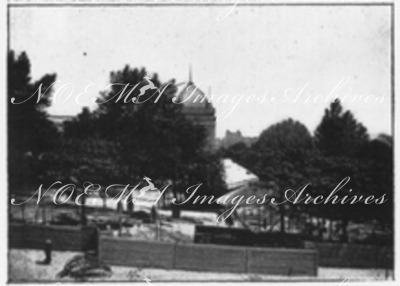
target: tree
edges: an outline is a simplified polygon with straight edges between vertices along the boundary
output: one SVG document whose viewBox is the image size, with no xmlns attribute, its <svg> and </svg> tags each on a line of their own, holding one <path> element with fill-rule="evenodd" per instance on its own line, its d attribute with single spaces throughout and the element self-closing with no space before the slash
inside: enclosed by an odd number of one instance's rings
<svg viewBox="0 0 400 286">
<path fill-rule="evenodd" d="M 268 128 L 261 133 L 253 148 L 259 154 L 260 158 L 253 168 L 255 172 L 263 181 L 274 181 L 282 188 L 286 188 L 295 186 L 301 182 L 301 174 L 302 164 L 307 156 L 307 152 L 312 149 L 312 138 L 309 132 L 305 126 L 299 122 L 289 119 L 273 125 Z"/>
<path fill-rule="evenodd" d="M 341 195 L 361 196 L 365 197 L 372 195 L 379 198 L 385 191 L 389 193 L 389 201 L 392 190 L 392 177 L 391 147 L 386 143 L 391 141 L 385 136 L 381 136 L 382 141 L 376 140 L 370 141 L 366 128 L 356 120 L 350 111 L 344 111 L 339 101 L 334 101 L 326 111 L 315 132 L 315 143 L 318 150 L 313 156 L 314 165 L 318 167 L 318 171 L 314 173 L 315 178 L 313 188 L 314 192 L 323 190 L 327 195 L 342 180 L 346 177 L 350 177 L 350 181 Z M 363 222 L 369 220 L 388 217 L 387 212 L 383 217 L 377 209 L 385 208 L 376 204 L 368 205 L 362 203 L 358 204 L 330 205 L 330 204 L 313 207 L 318 216 L 342 221 L 342 228 L 343 240 L 347 241 L 347 227 L 350 221 Z M 390 202 L 386 206 L 390 210 Z M 352 193 L 347 192 L 351 189 Z"/>
<path fill-rule="evenodd" d="M 303 184 L 307 177 L 307 165 L 309 154 L 312 149 L 312 138 L 307 128 L 299 122 L 291 119 L 287 119 L 269 127 L 261 133 L 257 141 L 251 147 L 247 149 L 239 145 L 231 147 L 227 152 L 242 158 L 237 161 L 257 175 L 264 184 L 273 182 L 275 187 L 274 192 L 278 201 L 282 201 L 285 190 L 292 188 L 296 189 Z M 281 231 L 285 232 L 285 224 L 284 217 L 289 213 L 293 214 L 297 212 L 297 206 L 293 205 L 281 204 L 279 208 L 281 220 Z"/>
<path fill-rule="evenodd" d="M 352 156 L 356 155 L 365 145 L 369 141 L 369 136 L 365 127 L 354 118 L 353 114 L 349 111 L 344 112 L 341 104 L 339 100 L 337 100 L 331 103 L 330 108 L 326 110 L 321 122 L 315 131 L 314 137 L 317 147 L 322 151 L 324 155 L 331 156 L 342 156 L 340 155 Z"/>
<path fill-rule="evenodd" d="M 99 128 L 98 128 L 95 116 L 91 113 L 87 107 L 84 107 L 81 112 L 76 117 L 69 121 L 64 122 L 64 136 L 67 138 L 84 139 L 90 137 L 94 138 L 98 138 Z"/>
<path fill-rule="evenodd" d="M 193 185 L 190 180 L 200 180 L 211 190 L 220 189 L 220 182 L 217 178 L 222 172 L 221 164 L 212 164 L 211 160 L 218 159 L 205 150 L 206 138 L 206 133 L 204 128 L 187 120 L 181 112 L 182 105 L 174 104 L 172 100 L 177 90 L 174 79 L 162 85 L 156 74 L 150 77 L 144 69 L 139 70 L 125 66 L 122 70 L 110 73 L 110 88 L 100 94 L 98 101 L 98 108 L 91 112 L 85 109 L 72 121 L 65 124 L 65 137 L 77 140 L 96 139 L 112 143 L 106 146 L 113 146 L 115 153 L 112 159 L 115 163 L 115 167 L 122 179 L 128 182 L 136 182 L 146 176 L 161 184 L 172 181 L 174 192 L 185 191 L 188 184 Z"/>
<path fill-rule="evenodd" d="M 56 128 L 53 123 L 49 120 L 45 109 L 51 105 L 51 99 L 52 85 L 56 78 L 56 74 L 46 74 L 37 81 L 32 83 L 30 72 L 30 62 L 26 53 L 24 51 L 17 57 L 12 50 L 8 55 L 8 143 L 9 183 L 11 189 L 21 187 L 24 182 L 26 187 L 38 183 L 38 175 L 36 171 L 37 165 L 40 164 L 40 158 L 56 144 L 58 139 L 58 133 Z M 43 95 L 38 102 L 37 98 L 39 87 Z"/>
<path fill-rule="evenodd" d="M 234 161 L 244 166 L 245 166 L 249 165 L 248 158 L 251 151 L 251 147 L 247 147 L 245 143 L 241 142 L 234 144 L 225 149 L 221 149 L 221 154 L 225 157 L 231 158 Z"/>
<path fill-rule="evenodd" d="M 42 175 L 44 183 L 50 184 L 56 181 L 67 182 L 71 182 L 71 177 L 75 178 L 80 184 L 86 181 L 99 184 L 106 185 L 112 183 L 124 182 L 123 169 L 117 162 L 118 150 L 114 142 L 109 141 L 102 139 L 90 137 L 84 139 L 70 138 L 64 137 L 51 152 L 48 152 L 42 157 L 43 167 L 40 171 Z"/>
<path fill-rule="evenodd" d="M 177 91 L 173 80 L 162 85 L 155 74 L 151 79 L 145 70 L 132 69 L 127 65 L 123 70 L 111 73 L 110 78 L 111 89 L 107 92 L 102 93 L 99 102 L 99 108 L 95 112 L 98 117 L 98 122 L 101 126 L 101 137 L 110 140 L 115 140 L 121 148 L 121 163 L 126 166 L 131 177 L 136 180 L 144 175 L 154 178 L 176 180 L 178 168 L 188 163 L 188 153 L 195 154 L 203 149 L 205 142 L 205 132 L 202 127 L 194 125 L 183 117 L 181 110 L 181 105 L 173 104 L 172 99 Z M 145 93 L 140 95 L 142 88 L 150 84 L 154 84 L 155 88 L 147 89 Z M 121 96 L 121 100 L 117 100 Z"/>
<path fill-rule="evenodd" d="M 393 204 L 394 194 L 394 175 L 393 168 L 394 164 L 393 147 L 393 138 L 390 136 L 385 134 L 381 134 L 375 139 L 370 141 L 362 154 L 363 162 L 363 173 L 360 177 L 365 181 L 364 186 L 368 188 L 368 192 L 378 197 L 384 195 L 387 197 L 387 203 L 380 205 L 374 205 L 366 208 L 365 212 L 365 217 L 368 219 L 375 219 L 380 222 L 383 229 L 387 228 L 392 229 L 394 221 L 394 208 Z"/>
</svg>

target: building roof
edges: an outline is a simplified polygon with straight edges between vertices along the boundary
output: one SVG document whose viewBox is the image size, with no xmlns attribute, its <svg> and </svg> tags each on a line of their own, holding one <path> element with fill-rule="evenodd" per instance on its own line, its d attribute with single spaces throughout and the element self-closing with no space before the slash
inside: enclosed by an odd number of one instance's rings
<svg viewBox="0 0 400 286">
<path fill-rule="evenodd" d="M 234 162 L 230 159 L 223 159 L 223 164 L 225 172 L 225 182 L 228 188 L 228 190 L 232 190 L 241 187 L 246 186 L 250 183 L 259 181 L 259 178 L 254 174 L 242 166 Z"/>
<path fill-rule="evenodd" d="M 197 110 L 207 111 L 211 113 L 214 112 L 214 108 L 205 94 L 201 89 L 191 82 L 189 82 L 180 90 L 178 90 L 178 102 L 184 104 L 184 113 L 185 110 L 193 112 Z"/>
<path fill-rule="evenodd" d="M 255 196 L 252 200 L 253 202 L 256 200 L 260 200 L 266 195 L 273 195 L 273 188 L 265 188 L 260 186 L 259 183 L 260 182 L 258 177 L 245 168 L 234 162 L 230 159 L 224 159 L 223 162 L 225 173 L 225 181 L 227 185 L 229 192 L 223 195 L 224 200 L 221 200 L 221 205 L 228 207 L 235 205 L 238 201 L 236 200 L 233 204 L 231 200 L 235 197 L 243 197 L 243 198 L 239 205 L 242 206 L 255 206 L 258 204 L 252 203 L 246 203 L 246 199 Z"/>
<path fill-rule="evenodd" d="M 250 185 L 248 186 L 242 186 L 234 190 L 223 195 L 220 204 L 224 206 L 229 207 L 236 205 L 238 202 L 237 198 L 233 203 L 232 200 L 236 197 L 243 198 L 239 204 L 239 206 L 260 206 L 256 202 L 256 200 L 262 200 L 265 195 L 271 196 L 273 193 L 272 189 L 268 189 L 262 188 L 256 185 Z M 245 201 L 249 198 L 253 198 L 248 202 Z"/>
</svg>

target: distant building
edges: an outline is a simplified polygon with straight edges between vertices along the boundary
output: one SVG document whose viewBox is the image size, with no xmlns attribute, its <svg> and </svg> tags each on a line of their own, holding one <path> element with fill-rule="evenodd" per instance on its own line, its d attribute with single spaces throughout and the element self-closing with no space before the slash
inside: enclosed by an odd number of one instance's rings
<svg viewBox="0 0 400 286">
<path fill-rule="evenodd" d="M 216 145 L 216 130 L 216 122 L 215 109 L 211 103 L 208 99 L 205 93 L 201 90 L 193 83 L 191 70 L 189 70 L 189 79 L 187 83 L 178 93 L 178 102 L 181 102 L 183 105 L 182 111 L 185 117 L 189 120 L 193 122 L 194 124 L 203 126 L 205 128 L 207 135 L 207 147 L 211 149 L 215 149 Z"/>
<path fill-rule="evenodd" d="M 261 187 L 259 178 L 249 170 L 229 159 L 223 159 L 223 163 L 225 174 L 224 179 L 228 189 L 228 192 L 221 197 L 230 199 L 224 200 L 223 199 L 221 205 L 225 206 L 226 210 L 236 207 L 235 214 L 231 216 L 232 220 L 231 226 L 250 229 L 254 231 L 259 231 L 263 228 L 265 229 L 267 224 L 265 219 L 268 217 L 278 217 L 275 210 L 276 206 L 269 204 L 256 204 L 257 200 L 261 201 L 269 196 L 273 195 L 273 190 L 269 188 L 265 188 Z M 273 229 L 274 225 L 270 222 L 268 227 Z M 243 198 L 239 204 L 237 198 Z"/>
<path fill-rule="evenodd" d="M 218 145 L 219 148 L 228 148 L 238 143 L 243 143 L 248 147 L 252 144 L 257 140 L 257 137 L 246 137 L 241 134 L 241 131 L 232 132 L 228 130 L 227 130 L 224 138 L 219 140 Z"/>
<path fill-rule="evenodd" d="M 235 190 L 239 188 L 247 188 L 250 184 L 259 182 L 259 178 L 254 174 L 250 171 L 242 166 L 234 162 L 231 159 L 227 158 L 222 160 L 224 171 L 225 177 L 224 175 L 224 180 L 229 191 Z"/>
</svg>

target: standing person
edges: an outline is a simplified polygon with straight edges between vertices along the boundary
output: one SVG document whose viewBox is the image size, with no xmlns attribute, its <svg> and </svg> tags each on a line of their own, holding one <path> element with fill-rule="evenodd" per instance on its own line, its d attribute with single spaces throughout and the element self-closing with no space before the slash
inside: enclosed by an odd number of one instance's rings
<svg viewBox="0 0 400 286">
<path fill-rule="evenodd" d="M 154 223 L 155 222 L 158 220 L 158 214 L 155 206 L 152 206 L 151 211 L 151 219 Z"/>
</svg>

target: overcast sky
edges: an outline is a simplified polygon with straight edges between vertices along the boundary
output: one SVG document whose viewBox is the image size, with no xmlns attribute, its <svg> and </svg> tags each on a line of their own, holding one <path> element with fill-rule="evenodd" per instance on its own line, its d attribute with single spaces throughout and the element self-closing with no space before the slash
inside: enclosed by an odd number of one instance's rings
<svg viewBox="0 0 400 286">
<path fill-rule="evenodd" d="M 217 112 L 217 136 L 221 138 L 227 129 L 232 131 L 241 130 L 244 135 L 255 136 L 270 125 L 289 117 L 302 122 L 313 132 L 334 95 L 342 96 L 344 108 L 351 110 L 372 135 L 391 132 L 390 37 L 390 11 L 388 6 L 238 6 L 224 19 L 230 7 L 127 6 L 121 7 L 22 7 L 10 9 L 10 46 L 17 52 L 26 51 L 31 61 L 33 78 L 37 79 L 46 73 L 57 73 L 58 83 L 56 89 L 67 83 L 74 88 L 73 95 L 82 93 L 87 86 L 87 97 L 81 97 L 80 102 L 87 102 L 107 86 L 110 71 L 121 69 L 126 64 L 135 67 L 145 67 L 150 73 L 157 72 L 163 82 L 175 78 L 179 83 L 188 79 L 188 65 L 192 64 L 194 83 L 206 93 L 211 90 Z M 66 102 L 53 102 L 49 114 L 70 115 L 78 113 L 83 105 L 77 104 L 73 96 Z M 312 96 L 306 102 L 307 95 Z"/>
</svg>

